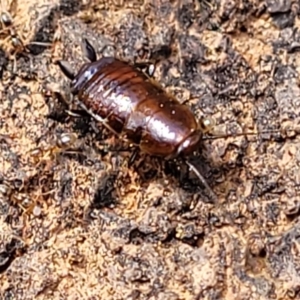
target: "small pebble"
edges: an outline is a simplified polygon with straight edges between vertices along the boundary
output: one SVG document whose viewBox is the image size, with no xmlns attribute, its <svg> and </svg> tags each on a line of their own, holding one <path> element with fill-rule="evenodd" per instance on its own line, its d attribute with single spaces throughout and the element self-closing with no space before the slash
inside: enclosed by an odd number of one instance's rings
<svg viewBox="0 0 300 300">
<path fill-rule="evenodd" d="M 33 208 L 33 215 L 37 217 L 41 215 L 41 207 L 37 205 Z"/>
</svg>

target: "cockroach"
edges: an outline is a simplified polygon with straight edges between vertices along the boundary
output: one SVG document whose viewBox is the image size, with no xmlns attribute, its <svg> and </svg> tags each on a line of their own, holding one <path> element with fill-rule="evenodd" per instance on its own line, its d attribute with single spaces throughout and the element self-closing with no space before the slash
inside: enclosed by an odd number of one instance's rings
<svg viewBox="0 0 300 300">
<path fill-rule="evenodd" d="M 176 98 L 169 94 L 157 83 L 137 66 L 120 60 L 114 57 L 103 57 L 98 60 L 95 49 L 85 38 L 82 44 L 82 51 L 89 62 L 84 63 L 76 74 L 68 62 L 62 60 L 56 61 L 61 70 L 71 81 L 71 93 L 79 100 L 78 104 L 96 120 L 100 122 L 114 134 L 128 141 L 132 144 L 138 146 L 141 151 L 150 155 L 161 157 L 167 160 L 181 158 L 197 176 L 211 196 L 216 199 L 215 195 L 204 178 L 193 164 L 189 161 L 189 157 L 200 148 L 205 127 L 209 127 L 211 124 L 208 118 L 201 124 L 196 119 L 193 113 L 188 106 L 179 102 Z"/>
</svg>

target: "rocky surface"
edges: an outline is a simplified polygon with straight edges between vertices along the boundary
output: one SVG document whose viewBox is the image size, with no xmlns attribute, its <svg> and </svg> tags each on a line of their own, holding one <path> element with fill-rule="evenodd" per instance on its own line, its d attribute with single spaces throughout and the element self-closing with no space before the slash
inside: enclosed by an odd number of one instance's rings
<svg viewBox="0 0 300 300">
<path fill-rule="evenodd" d="M 299 218 L 300 149 L 299 144 L 300 99 L 299 78 L 300 64 L 299 3 L 295 1 L 250 0 L 246 1 L 164 1 L 160 0 L 136 1 L 66 1 L 6 0 L 1 2 L 0 65 L 0 299 L 160 299 L 300 299 Z M 172 161 L 167 163 L 140 153 L 132 166 L 127 166 L 131 151 L 112 151 L 111 147 L 118 140 L 93 120 L 68 114 L 67 110 L 76 109 L 69 96 L 69 83 L 54 63 L 59 59 L 68 60 L 77 70 L 83 61 L 80 43 L 86 37 L 96 48 L 99 55 L 113 55 L 130 62 L 149 61 L 156 63 L 155 79 L 181 101 L 187 100 L 198 118 L 210 116 L 216 120 L 215 131 L 226 133 L 229 137 L 216 139 L 204 138 L 202 152 L 192 160 L 201 171 L 218 197 L 218 203 L 210 203 L 196 177 L 182 166 L 180 171 Z M 265 131 L 259 134 L 237 136 L 235 133 Z"/>
</svg>

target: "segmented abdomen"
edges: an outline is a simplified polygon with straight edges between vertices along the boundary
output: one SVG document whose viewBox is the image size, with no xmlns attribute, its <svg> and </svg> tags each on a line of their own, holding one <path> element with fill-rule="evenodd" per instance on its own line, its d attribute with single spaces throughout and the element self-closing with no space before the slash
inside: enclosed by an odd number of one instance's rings
<svg viewBox="0 0 300 300">
<path fill-rule="evenodd" d="M 185 106 L 180 104 L 176 99 L 165 93 L 163 89 L 146 76 L 143 72 L 128 64 L 118 60 L 114 60 L 111 62 L 103 65 L 91 79 L 86 84 L 84 88 L 79 94 L 79 98 L 85 105 L 89 109 L 95 114 L 101 116 L 114 131 L 138 145 L 146 152 L 156 155 L 167 155 L 173 153 L 177 147 L 192 131 L 197 129 L 198 125 L 191 111 Z"/>
</svg>

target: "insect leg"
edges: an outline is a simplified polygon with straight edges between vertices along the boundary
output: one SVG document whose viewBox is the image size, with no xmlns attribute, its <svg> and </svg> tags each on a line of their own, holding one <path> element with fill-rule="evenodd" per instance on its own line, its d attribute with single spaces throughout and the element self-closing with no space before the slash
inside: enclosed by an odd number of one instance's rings
<svg viewBox="0 0 300 300">
<path fill-rule="evenodd" d="M 79 118 L 80 117 L 90 117 L 90 115 L 84 110 L 83 109 L 79 110 L 67 110 L 69 109 L 65 110 L 65 112 L 69 115 L 73 117 Z"/>
<path fill-rule="evenodd" d="M 130 157 L 129 158 L 128 163 L 128 167 L 131 167 L 135 160 L 139 151 L 139 148 L 135 148 L 132 153 Z"/>
<path fill-rule="evenodd" d="M 186 105 L 188 102 L 199 99 L 201 97 L 193 97 L 189 98 L 185 100 L 182 102 L 181 103 L 181 104 Z"/>
<path fill-rule="evenodd" d="M 103 118 L 99 115 L 92 112 L 92 110 L 87 108 L 83 103 L 76 99 L 74 99 L 74 102 L 85 111 L 98 122 L 102 124 L 109 130 L 114 134 L 117 136 L 119 135 L 108 123 L 106 119 Z"/>
<path fill-rule="evenodd" d="M 207 182 L 203 176 L 201 174 L 197 168 L 190 162 L 186 160 L 185 161 L 185 162 L 189 167 L 195 174 L 203 185 L 204 185 L 205 188 L 214 202 L 217 202 L 217 197 L 216 195 L 209 186 Z"/>
</svg>

